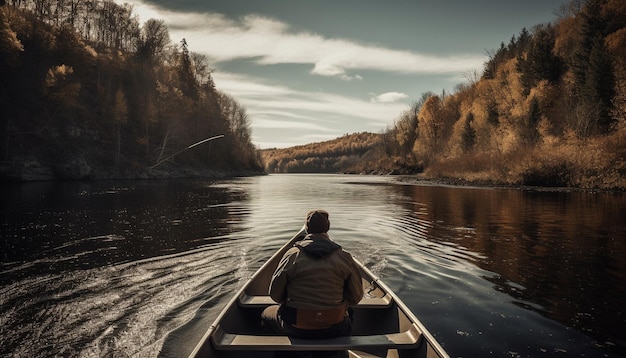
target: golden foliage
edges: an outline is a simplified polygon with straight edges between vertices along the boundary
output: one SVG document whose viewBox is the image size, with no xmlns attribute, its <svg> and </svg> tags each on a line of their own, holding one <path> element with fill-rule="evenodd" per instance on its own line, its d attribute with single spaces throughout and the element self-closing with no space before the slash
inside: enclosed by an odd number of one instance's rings
<svg viewBox="0 0 626 358">
<path fill-rule="evenodd" d="M 16 66 L 19 60 L 19 53 L 24 51 L 24 48 L 21 42 L 18 38 L 16 32 L 12 30 L 7 18 L 4 7 L 0 7 L 0 54 L 2 55 L 4 64 L 10 66 Z"/>
<path fill-rule="evenodd" d="M 299 172 L 326 172 L 330 173 L 343 172 L 357 173 L 377 171 L 387 166 L 383 163 L 385 156 L 382 152 L 382 135 L 364 132 L 347 135 L 333 140 L 283 149 L 273 149 L 261 150 L 261 157 L 265 164 L 266 171 L 272 173 Z"/>
<path fill-rule="evenodd" d="M 526 93 L 522 87 L 516 57 L 500 56 L 498 65 L 491 68 L 490 77 L 481 79 L 473 85 L 471 95 L 463 88 L 454 97 L 462 97 L 457 123 L 452 124 L 452 133 L 443 153 L 419 153 L 429 158 L 424 174 L 431 178 L 444 177 L 484 182 L 525 185 L 573 186 L 595 188 L 624 189 L 624 158 L 626 154 L 625 134 L 626 122 L 626 8 L 626 1 L 607 1 L 603 9 L 603 19 L 616 30 L 604 38 L 607 49 L 611 52 L 616 87 L 612 114 L 615 121 L 614 130 L 606 135 L 581 136 L 580 128 L 587 126 L 593 109 L 580 106 L 575 97 L 577 83 L 571 68 L 562 74 L 559 81 L 552 82 L 545 80 L 538 81 Z M 569 16 L 562 18 L 555 26 L 556 35 L 553 52 L 568 64 L 579 41 L 582 21 L 575 11 Z M 476 137 L 475 146 L 471 152 L 462 150 L 463 132 L 469 128 L 474 129 Z M 471 111 L 474 121 L 468 125 L 464 120 Z M 423 116 L 430 123 L 436 121 L 428 116 Z M 430 139 L 421 137 L 419 141 Z"/>
<path fill-rule="evenodd" d="M 563 58 L 570 56 L 574 51 L 575 44 L 579 36 L 580 28 L 580 18 L 572 16 L 560 20 L 554 27 L 557 35 L 555 41 L 554 50 L 554 54 Z"/>
<path fill-rule="evenodd" d="M 502 45 L 486 64 L 484 76 L 457 87 L 457 93 L 442 96 L 426 93 L 414 109 L 417 119 L 409 113 L 403 113 L 394 125 L 367 149 L 367 155 L 352 155 L 336 148 L 357 139 L 349 136 L 333 141 L 263 153 L 269 171 L 338 171 L 336 164 L 341 162 L 343 168 L 380 168 L 411 168 L 413 172 L 423 170 L 423 176 L 433 179 L 450 178 L 493 184 L 560 186 L 573 186 L 587 188 L 626 189 L 626 2 L 622 0 L 608 0 L 601 3 L 601 14 L 594 13 L 606 27 L 605 33 L 597 32 L 592 36 L 602 36 L 609 58 L 607 66 L 603 58 L 589 56 L 589 30 L 589 11 L 585 7 L 599 4 L 592 0 L 584 3 L 572 2 L 556 24 L 536 26 L 534 34 L 524 30 L 506 46 Z M 613 76 L 615 81 L 615 94 L 610 98 L 612 118 L 600 117 L 599 100 L 589 101 L 585 94 L 602 95 L 612 91 L 592 92 L 605 81 L 609 87 Z M 528 55 L 537 43 L 550 51 L 540 53 L 546 57 Z M 546 66 L 537 66 L 536 60 L 547 59 Z M 609 121 L 600 131 L 598 120 Z M 587 83 L 581 83 L 581 72 L 587 77 Z M 588 58 L 580 60 L 587 49 Z M 406 149 L 407 144 L 413 143 L 412 149 Z"/>
</svg>

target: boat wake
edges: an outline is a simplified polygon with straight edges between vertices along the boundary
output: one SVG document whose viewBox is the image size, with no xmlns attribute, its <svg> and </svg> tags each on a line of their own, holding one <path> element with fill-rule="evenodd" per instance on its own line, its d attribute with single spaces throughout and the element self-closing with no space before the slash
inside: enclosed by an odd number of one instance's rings
<svg viewBox="0 0 626 358">
<path fill-rule="evenodd" d="M 93 357 L 126 355 L 131 356 L 156 356 L 160 350 L 167 334 L 193 318 L 203 304 L 212 298 L 220 298 L 220 292 L 230 292 L 244 274 L 239 271 L 247 271 L 245 263 L 234 264 L 233 257 L 244 257 L 239 246 L 230 241 L 218 241 L 214 244 L 180 254 L 159 257 L 133 262 L 83 270 L 73 270 L 58 274 L 37 275 L 5 285 L 0 292 L 0 334 L 3 338 L 3 343 L 0 347 L 0 355 L 18 357 L 47 356 L 70 356 Z M 10 273 L 3 274 L 19 275 L 19 268 L 13 268 Z M 6 351 L 7 347 L 13 347 L 13 351 Z"/>
</svg>

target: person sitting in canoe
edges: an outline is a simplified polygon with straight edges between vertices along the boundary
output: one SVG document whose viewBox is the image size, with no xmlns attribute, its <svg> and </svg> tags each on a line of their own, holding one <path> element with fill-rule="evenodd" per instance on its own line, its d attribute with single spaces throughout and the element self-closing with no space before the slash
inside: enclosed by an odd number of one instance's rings
<svg viewBox="0 0 626 358">
<path fill-rule="evenodd" d="M 270 331 L 294 337 L 318 339 L 350 335 L 352 327 L 348 311 L 351 306 L 355 306 L 363 297 L 363 289 L 359 270 L 351 255 L 330 239 L 328 232 L 330 225 L 328 211 L 316 210 L 308 213 L 306 219 L 306 230 L 308 235 L 285 253 L 272 277 L 269 290 L 270 297 L 280 305 L 271 305 L 262 312 L 263 323 Z"/>
</svg>

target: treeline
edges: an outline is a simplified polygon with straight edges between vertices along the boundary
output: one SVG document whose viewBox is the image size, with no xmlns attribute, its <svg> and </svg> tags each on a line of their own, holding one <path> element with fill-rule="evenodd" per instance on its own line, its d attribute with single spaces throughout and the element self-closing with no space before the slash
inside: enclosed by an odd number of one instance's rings
<svg viewBox="0 0 626 358">
<path fill-rule="evenodd" d="M 386 163 L 379 162 L 387 160 L 383 151 L 381 134 L 363 133 L 355 133 L 333 140 L 282 149 L 269 149 L 261 151 L 261 156 L 265 164 L 266 171 L 270 173 L 360 173 L 378 173 L 381 168 L 387 167 Z"/>
<path fill-rule="evenodd" d="M 16 0 L 0 1 L 0 110 L 2 118 L 2 151 L 3 171 L 22 170 L 25 165 L 49 166 L 57 177 L 98 176 L 98 170 L 109 173 L 146 170 L 158 163 L 158 170 L 178 168 L 234 172 L 262 170 L 258 153 L 251 142 L 249 120 L 245 110 L 236 100 L 215 88 L 207 57 L 192 52 L 187 41 L 172 42 L 167 28 L 162 21 L 150 19 L 141 26 L 129 5 L 118 5 L 109 0 Z M 220 135 L 225 137 L 183 151 L 188 147 L 207 138 Z M 164 159 L 181 152 L 169 160 Z"/>
<path fill-rule="evenodd" d="M 481 73 L 468 74 L 468 83 L 458 85 L 453 93 L 426 93 L 412 104 L 382 135 L 382 158 L 377 161 L 387 171 L 401 167 L 423 170 L 423 176 L 431 178 L 452 178 L 485 183 L 619 189 L 626 189 L 626 0 L 575 0 L 561 8 L 556 23 L 538 25 L 529 31 L 525 29 L 491 53 Z"/>
</svg>

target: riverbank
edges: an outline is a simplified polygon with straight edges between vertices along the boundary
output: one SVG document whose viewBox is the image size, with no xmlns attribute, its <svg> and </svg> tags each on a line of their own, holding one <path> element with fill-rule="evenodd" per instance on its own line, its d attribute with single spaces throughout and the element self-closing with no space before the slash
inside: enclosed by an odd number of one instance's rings
<svg viewBox="0 0 626 358">
<path fill-rule="evenodd" d="M 601 188 L 588 188 L 576 187 L 554 186 L 540 186 L 504 183 L 496 181 L 486 180 L 472 180 L 461 178 L 442 177 L 432 178 L 421 173 L 413 175 L 397 175 L 397 182 L 410 185 L 421 185 L 428 186 L 432 185 L 443 186 L 474 188 L 512 189 L 516 189 L 524 191 L 547 192 L 585 192 L 594 193 L 598 192 L 609 193 L 626 193 L 626 188 L 615 188 L 611 189 Z"/>
<path fill-rule="evenodd" d="M 16 164 L 12 163 L 1 163 L 0 168 L 0 182 L 64 181 L 69 180 L 108 180 L 163 179 L 204 178 L 218 178 L 261 175 L 267 174 L 261 171 L 232 169 L 197 168 L 170 164 L 165 164 L 156 168 L 142 167 L 115 167 L 92 164 L 80 156 L 67 163 L 46 164 L 42 163 L 34 157 L 28 157 Z"/>
</svg>

